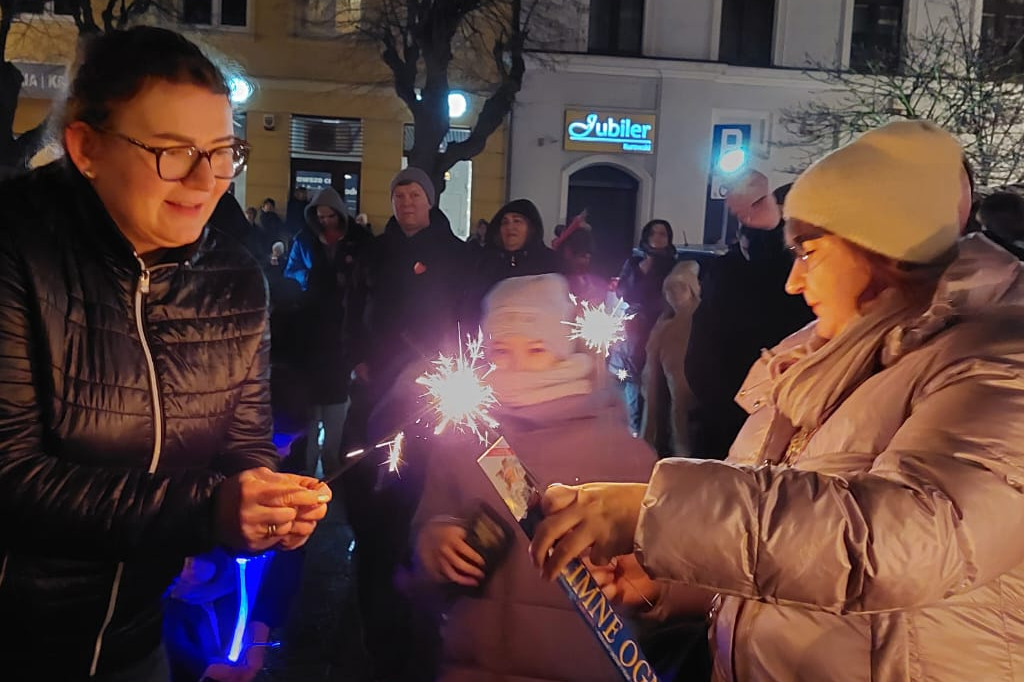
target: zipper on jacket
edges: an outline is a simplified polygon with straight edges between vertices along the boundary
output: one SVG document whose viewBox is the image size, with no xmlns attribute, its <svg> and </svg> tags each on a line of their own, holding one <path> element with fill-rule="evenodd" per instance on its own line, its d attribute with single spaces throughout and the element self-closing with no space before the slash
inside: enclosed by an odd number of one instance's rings
<svg viewBox="0 0 1024 682">
<path fill-rule="evenodd" d="M 155 473 L 160 458 L 163 434 L 163 416 L 160 402 L 159 387 L 155 364 L 146 333 L 144 321 L 144 298 L 149 293 L 150 283 L 150 272 L 139 258 L 142 268 L 136 290 L 134 311 L 136 325 L 146 362 L 153 408 L 154 430 L 154 442 L 150 465 L 148 469 L 149 474 Z"/>
<path fill-rule="evenodd" d="M 93 677 L 96 675 L 104 634 L 112 619 L 116 603 L 122 574 L 124 566 L 124 562 L 119 562 L 117 566 L 111 590 L 106 613 L 95 643 L 94 649 L 94 653 L 89 672 L 89 676 Z"/>
<path fill-rule="evenodd" d="M 145 330 L 144 317 L 144 302 L 150 288 L 150 271 L 136 253 L 141 270 L 134 298 L 134 317 L 146 363 L 153 407 L 154 433 L 154 444 L 148 472 L 152 475 L 156 470 L 162 449 L 163 427 L 163 419 L 155 364 Z M 104 635 L 113 617 L 124 566 L 124 562 L 118 562 L 111 590 L 106 613 L 95 642 L 93 659 L 90 668 L 89 677 L 95 677 L 101 652 Z"/>
</svg>

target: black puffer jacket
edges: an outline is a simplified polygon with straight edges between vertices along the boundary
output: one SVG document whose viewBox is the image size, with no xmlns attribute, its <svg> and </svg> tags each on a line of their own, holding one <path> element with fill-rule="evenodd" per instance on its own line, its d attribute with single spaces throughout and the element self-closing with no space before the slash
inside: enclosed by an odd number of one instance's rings
<svg viewBox="0 0 1024 682">
<path fill-rule="evenodd" d="M 224 477 L 250 467 L 275 465 L 269 405 L 266 285 L 258 267 L 236 239 L 209 227 L 195 245 L 169 252 L 160 264 L 146 271 L 83 178 L 60 162 L 0 185 L 0 615 L 0 657 L 4 679 L 78 679 L 131 664 L 152 652 L 160 641 L 161 594 L 182 565 L 182 558 L 213 546 L 212 513 L 214 491 Z"/>
</svg>

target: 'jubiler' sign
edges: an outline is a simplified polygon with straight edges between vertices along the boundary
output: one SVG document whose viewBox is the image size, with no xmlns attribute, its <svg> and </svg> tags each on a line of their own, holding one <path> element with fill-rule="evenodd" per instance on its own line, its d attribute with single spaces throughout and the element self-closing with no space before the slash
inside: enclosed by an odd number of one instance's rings
<svg viewBox="0 0 1024 682">
<path fill-rule="evenodd" d="M 656 125 L 656 115 L 628 113 L 614 113 L 586 110 L 565 110 L 564 148 L 568 151 L 585 151 L 653 153 Z"/>
</svg>

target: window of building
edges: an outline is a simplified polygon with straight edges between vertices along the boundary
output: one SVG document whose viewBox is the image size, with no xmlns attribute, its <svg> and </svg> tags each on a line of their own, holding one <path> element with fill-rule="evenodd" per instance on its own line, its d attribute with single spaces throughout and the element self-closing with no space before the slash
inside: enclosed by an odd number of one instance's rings
<svg viewBox="0 0 1024 682">
<path fill-rule="evenodd" d="M 298 14 L 298 26 L 301 33 L 312 35 L 323 35 L 327 36 L 345 33 L 353 33 L 357 31 L 358 22 L 362 17 L 362 0 L 303 0 L 297 4 Z"/>
<path fill-rule="evenodd" d="M 773 31 L 775 20 L 775 0 L 723 0 L 719 48 L 719 61 L 742 66 L 767 67 L 772 65 Z"/>
<path fill-rule="evenodd" d="M 196 26 L 227 27 L 247 27 L 248 9 L 248 0 L 182 0 L 181 23 Z"/>
<path fill-rule="evenodd" d="M 1009 56 L 1016 71 L 1024 69 L 1024 0 L 985 0 L 983 6 L 981 33 L 982 46 L 997 54 Z"/>
<path fill-rule="evenodd" d="M 903 27 L 904 0 L 857 0 L 854 5 L 850 59 L 850 68 L 856 71 L 895 71 L 899 66 Z"/>
<path fill-rule="evenodd" d="M 22 14 L 47 15 L 54 15 L 73 16 L 79 0 L 21 0 L 16 5 L 17 13 Z"/>
<path fill-rule="evenodd" d="M 644 0 L 591 0 L 590 4 L 588 49 L 590 53 L 621 55 L 642 55 Z"/>
</svg>

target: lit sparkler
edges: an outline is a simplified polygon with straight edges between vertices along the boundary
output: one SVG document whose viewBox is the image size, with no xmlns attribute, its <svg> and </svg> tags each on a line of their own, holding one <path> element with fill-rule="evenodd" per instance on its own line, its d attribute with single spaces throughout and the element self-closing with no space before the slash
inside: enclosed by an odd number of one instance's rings
<svg viewBox="0 0 1024 682">
<path fill-rule="evenodd" d="M 365 457 L 379 449 L 388 448 L 388 457 L 386 462 L 389 472 L 393 473 L 397 472 L 400 465 L 403 461 L 402 456 L 404 449 L 406 437 L 404 431 L 399 431 L 389 440 L 383 441 L 367 447 L 350 451 L 344 455 L 344 461 L 341 467 L 331 475 L 324 478 L 323 482 L 328 483 L 332 482 L 348 471 Z"/>
<path fill-rule="evenodd" d="M 405 432 L 399 431 L 393 440 L 387 443 L 388 451 L 387 465 L 389 474 L 398 472 L 399 466 L 403 462 L 402 455 L 404 451 L 405 439 Z"/>
<path fill-rule="evenodd" d="M 625 382 L 629 379 L 629 375 L 627 369 L 621 368 L 616 371 L 616 375 L 617 379 L 621 382 Z"/>
<path fill-rule="evenodd" d="M 441 355 L 434 363 L 435 369 L 419 377 L 416 382 L 426 388 L 428 398 L 437 418 L 437 424 L 433 433 L 440 435 L 450 424 L 455 429 L 472 433 L 485 443 L 487 430 L 496 428 L 498 424 L 489 411 L 497 402 L 492 389 L 484 380 L 496 367 L 484 362 L 482 347 L 484 334 L 478 332 L 477 338 L 467 335 L 465 347 L 460 348 L 458 356 L 452 357 Z"/>
<path fill-rule="evenodd" d="M 626 339 L 625 322 L 632 319 L 633 315 L 627 314 L 628 306 L 623 300 L 618 299 L 614 306 L 609 309 L 604 302 L 594 308 L 585 300 L 581 302 L 581 312 L 573 322 L 562 322 L 571 327 L 570 338 L 583 340 L 587 348 L 607 356 L 612 345 Z"/>
</svg>

